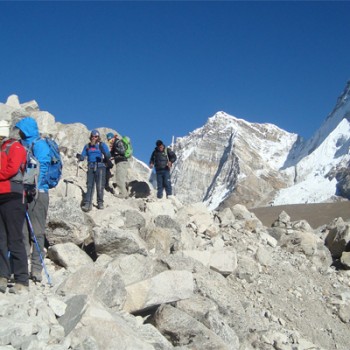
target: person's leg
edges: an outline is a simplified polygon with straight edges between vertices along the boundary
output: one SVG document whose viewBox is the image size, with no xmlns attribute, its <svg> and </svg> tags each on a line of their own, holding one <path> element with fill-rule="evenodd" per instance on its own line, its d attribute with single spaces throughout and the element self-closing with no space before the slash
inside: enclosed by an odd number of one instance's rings
<svg viewBox="0 0 350 350">
<path fill-rule="evenodd" d="M 164 173 L 164 185 L 167 197 L 172 195 L 172 188 L 171 184 L 170 171 L 168 170 L 167 169 Z"/>
<path fill-rule="evenodd" d="M 119 193 L 120 197 L 126 198 L 128 197 L 128 193 L 126 185 L 127 174 L 128 170 L 128 163 L 127 161 L 123 161 L 116 164 L 116 170 L 115 181 L 119 190 Z"/>
<path fill-rule="evenodd" d="M 110 168 L 106 168 L 106 177 L 105 186 L 105 190 L 113 194 L 114 194 L 114 189 L 110 186 L 109 181 L 112 177 L 111 169 Z"/>
<path fill-rule="evenodd" d="M 23 233 L 22 231 L 25 218 L 25 212 L 26 208 L 21 197 L 9 200 L 5 205 L 5 223 L 7 229 L 7 233 L 8 248 L 10 252 L 13 266 L 13 270 L 15 282 L 23 285 L 28 286 L 29 282 L 28 281 L 29 277 L 28 270 L 28 262 L 26 250 L 25 245 L 23 239 Z"/>
<path fill-rule="evenodd" d="M 157 198 L 159 198 L 159 199 L 163 197 L 164 182 L 163 179 L 163 172 L 164 171 L 160 170 L 156 172 L 157 178 Z"/>
<path fill-rule="evenodd" d="M 84 198 L 84 204 L 82 209 L 85 211 L 87 211 L 91 210 L 92 206 L 92 200 L 94 192 L 95 173 L 93 168 L 89 168 L 87 174 L 87 191 Z"/>
<path fill-rule="evenodd" d="M 119 196 L 124 198 L 128 197 L 128 192 L 126 188 L 126 181 L 128 169 L 128 163 L 126 162 L 120 162 L 115 164 L 115 173 L 114 177 L 115 183 L 116 184 L 119 191 Z"/>
<path fill-rule="evenodd" d="M 8 247 L 7 230 L 5 224 L 4 218 L 6 218 L 5 211 L 5 207 L 6 203 L 2 203 L 0 206 L 0 292 L 5 293 L 7 286 L 7 281 L 10 277 L 11 273 L 10 262 L 8 256 Z"/>
<path fill-rule="evenodd" d="M 45 232 L 47 215 L 49 204 L 49 193 L 39 192 L 38 194 L 38 198 L 32 202 L 28 206 L 28 211 L 29 217 L 33 230 L 31 233 L 33 244 L 31 260 L 31 275 L 32 279 L 36 279 L 37 281 L 41 281 L 41 276 L 43 267 L 41 261 L 45 256 Z M 35 244 L 33 235 L 35 235 L 38 246 Z"/>
<path fill-rule="evenodd" d="M 95 177 L 96 185 L 97 199 L 98 209 L 103 209 L 104 195 L 104 189 L 106 172 L 106 168 L 104 167 L 98 167 L 96 171 L 96 179 Z"/>
</svg>

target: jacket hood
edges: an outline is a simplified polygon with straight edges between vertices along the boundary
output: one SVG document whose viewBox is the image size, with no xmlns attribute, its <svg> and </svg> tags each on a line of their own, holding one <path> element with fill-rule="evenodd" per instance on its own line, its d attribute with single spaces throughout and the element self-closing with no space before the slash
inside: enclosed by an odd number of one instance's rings
<svg viewBox="0 0 350 350">
<path fill-rule="evenodd" d="M 25 141 L 31 141 L 39 137 L 39 133 L 38 126 L 36 120 L 31 117 L 25 117 L 17 123 L 16 123 L 15 127 L 21 130 L 25 136 Z"/>
</svg>

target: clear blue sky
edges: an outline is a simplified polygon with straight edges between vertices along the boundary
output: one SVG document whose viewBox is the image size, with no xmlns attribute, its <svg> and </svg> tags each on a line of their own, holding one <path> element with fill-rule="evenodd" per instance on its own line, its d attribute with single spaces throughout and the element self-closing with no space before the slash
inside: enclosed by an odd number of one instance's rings
<svg viewBox="0 0 350 350">
<path fill-rule="evenodd" d="M 17 94 L 22 102 L 36 99 L 41 109 L 53 114 L 57 121 L 64 123 L 82 122 L 90 129 L 103 126 L 112 128 L 132 138 L 136 157 L 147 162 L 158 138 L 170 145 L 172 135 L 183 136 L 204 124 L 210 116 L 221 110 L 250 122 L 273 123 L 286 130 L 308 138 L 312 135 L 331 111 L 350 76 L 350 2 L 262 2 L 157 1 L 153 2 L 0 2 L 0 102 L 5 102 L 9 94 Z"/>
</svg>

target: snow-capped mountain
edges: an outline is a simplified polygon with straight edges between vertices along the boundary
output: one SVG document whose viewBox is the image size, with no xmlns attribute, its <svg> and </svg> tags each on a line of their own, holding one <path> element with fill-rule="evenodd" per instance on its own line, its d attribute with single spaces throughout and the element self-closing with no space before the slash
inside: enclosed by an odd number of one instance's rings
<svg viewBox="0 0 350 350">
<path fill-rule="evenodd" d="M 338 99 L 336 106 L 310 140 L 305 143 L 299 153 L 295 158 L 294 162 L 288 161 L 285 166 L 283 172 L 294 172 L 295 176 L 294 184 L 280 191 L 275 198 L 275 204 L 298 203 L 315 203 L 325 201 L 338 194 L 337 187 L 337 175 L 342 172 L 348 167 L 350 157 L 349 153 L 350 137 L 350 83 L 349 81 L 344 91 Z"/>
<path fill-rule="evenodd" d="M 201 128 L 194 131 L 187 136 L 176 140 L 175 150 L 178 156 L 178 160 L 175 164 L 172 176 L 176 195 L 181 201 L 186 202 L 204 201 L 209 207 L 214 208 L 228 198 L 235 197 L 238 202 L 248 205 L 252 205 L 252 198 L 255 204 L 263 204 L 270 201 L 274 196 L 275 192 L 288 184 L 289 178 L 279 171 L 286 162 L 287 156 L 294 145 L 298 143 L 298 136 L 287 132 L 271 124 L 264 124 L 250 123 L 242 119 L 238 119 L 223 112 L 218 112 Z"/>
<path fill-rule="evenodd" d="M 211 208 L 239 203 L 252 207 L 271 204 L 312 203 L 333 200 L 338 193 L 339 173 L 343 172 L 349 162 L 350 128 L 350 82 L 349 82 L 332 112 L 310 140 L 305 141 L 297 135 L 289 133 L 271 124 L 250 123 L 221 112 L 216 113 L 203 127 L 195 130 L 187 136 L 176 140 L 175 148 L 178 158 L 173 171 L 173 179 L 176 196 L 185 202 L 203 201 Z"/>
</svg>

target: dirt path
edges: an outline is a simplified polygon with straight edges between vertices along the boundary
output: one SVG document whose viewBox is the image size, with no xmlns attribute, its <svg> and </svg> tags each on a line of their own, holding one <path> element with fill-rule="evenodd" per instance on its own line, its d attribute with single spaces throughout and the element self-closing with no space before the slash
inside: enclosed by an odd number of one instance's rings
<svg viewBox="0 0 350 350">
<path fill-rule="evenodd" d="M 345 202 L 309 204 L 299 204 L 276 206 L 248 209 L 252 212 L 260 219 L 265 226 L 271 227 L 272 223 L 276 220 L 281 212 L 284 211 L 291 217 L 291 221 L 294 221 L 304 219 L 315 229 L 321 226 L 329 223 L 335 218 L 342 217 L 345 221 L 350 219 L 350 201 L 343 201 Z"/>
</svg>

